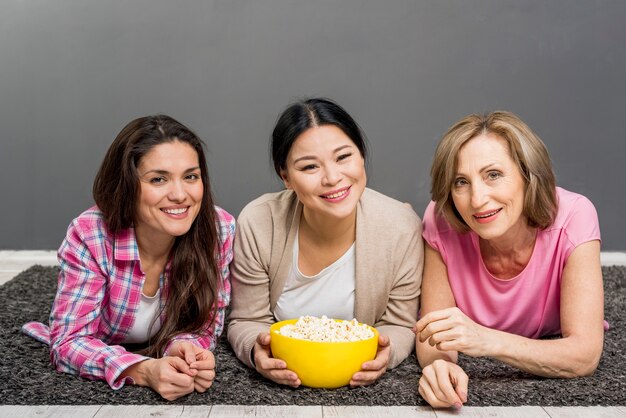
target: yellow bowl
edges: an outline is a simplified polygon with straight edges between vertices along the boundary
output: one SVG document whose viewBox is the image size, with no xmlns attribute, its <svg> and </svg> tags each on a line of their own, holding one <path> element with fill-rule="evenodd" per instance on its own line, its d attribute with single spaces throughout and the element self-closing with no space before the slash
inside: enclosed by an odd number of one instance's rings
<svg viewBox="0 0 626 418">
<path fill-rule="evenodd" d="M 375 333 L 371 339 L 351 342 L 316 342 L 284 336 L 277 332 L 284 325 L 296 323 L 298 319 L 292 319 L 275 323 L 270 328 L 272 357 L 284 360 L 288 369 L 296 372 L 303 385 L 315 388 L 337 388 L 348 384 L 353 374 L 360 370 L 363 363 L 375 358 L 378 344 L 378 331 L 372 327 L 368 327 Z"/>
</svg>

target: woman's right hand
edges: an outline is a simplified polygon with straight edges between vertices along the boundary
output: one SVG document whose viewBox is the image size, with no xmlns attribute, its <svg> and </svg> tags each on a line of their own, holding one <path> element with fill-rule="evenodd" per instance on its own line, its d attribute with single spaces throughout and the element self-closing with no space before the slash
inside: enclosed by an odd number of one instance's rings
<svg viewBox="0 0 626 418">
<path fill-rule="evenodd" d="M 287 369 L 287 364 L 282 360 L 271 357 L 270 342 L 271 338 L 269 333 L 259 333 L 256 340 L 253 351 L 254 361 L 257 371 L 264 377 L 277 383 L 291 386 L 295 388 L 300 386 L 301 382 L 296 373 Z"/>
<path fill-rule="evenodd" d="M 461 367 L 454 363 L 446 360 L 439 359 L 434 361 L 423 369 L 419 382 L 419 394 L 434 408 L 450 407 L 461 408 L 462 404 L 467 402 L 468 377 Z"/>
<path fill-rule="evenodd" d="M 132 377 L 137 385 L 148 386 L 154 390 L 167 400 L 175 400 L 194 391 L 194 377 L 198 372 L 190 368 L 186 361 L 181 358 L 172 356 L 167 356 L 159 359 L 149 359 L 132 365 L 123 372 L 122 376 L 127 377 Z"/>
</svg>

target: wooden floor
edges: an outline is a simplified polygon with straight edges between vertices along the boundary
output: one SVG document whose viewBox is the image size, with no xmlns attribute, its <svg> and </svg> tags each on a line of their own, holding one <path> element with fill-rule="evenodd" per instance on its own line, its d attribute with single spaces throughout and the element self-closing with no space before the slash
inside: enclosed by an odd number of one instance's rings
<svg viewBox="0 0 626 418">
<path fill-rule="evenodd" d="M 84 417 L 104 418 L 109 417 L 175 417 L 179 418 L 204 417 L 301 417 L 305 418 L 320 417 L 395 417 L 399 418 L 422 417 L 440 418 L 445 417 L 536 418 L 593 418 L 626 417 L 626 405 L 614 407 L 545 407 L 535 406 L 513 407 L 463 407 L 460 411 L 448 410 L 434 410 L 428 407 L 399 407 L 321 406 L 233 406 L 229 405 L 185 406 L 166 406 L 144 405 L 138 406 L 86 405 L 23 406 L 3 405 L 0 398 L 0 418 L 19 417 L 57 417 L 61 418 Z M 20 272 L 35 264 L 48 265 L 56 265 L 56 254 L 51 251 L 0 251 L 0 285 L 9 280 Z M 626 265 L 626 253 L 608 253 L 603 255 L 603 265 Z"/>
<path fill-rule="evenodd" d="M 94 406 L 18 406 L 0 405 L 0 417 L 61 417 L 65 418 L 78 417 L 110 418 L 115 417 L 130 417 L 134 418 L 149 417 L 193 418 L 208 417 L 212 418 L 231 417 L 296 417 L 307 418 L 322 417 L 326 418 L 335 417 L 347 418 L 388 417 L 406 418 L 417 417 L 464 417 L 543 418 L 572 418 L 579 417 L 592 418 L 626 417 L 626 407 L 543 407 L 535 406 L 513 407 L 463 407 L 460 411 L 436 410 L 425 407 L 368 407 L 346 406 L 339 407 L 323 406 L 228 406 L 224 405 L 204 406 L 114 406 L 110 405 Z"/>
</svg>

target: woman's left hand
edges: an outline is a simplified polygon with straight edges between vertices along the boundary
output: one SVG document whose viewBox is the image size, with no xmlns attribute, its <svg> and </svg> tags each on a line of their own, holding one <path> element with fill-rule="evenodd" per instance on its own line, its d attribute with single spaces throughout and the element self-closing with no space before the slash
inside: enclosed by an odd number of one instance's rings
<svg viewBox="0 0 626 418">
<path fill-rule="evenodd" d="M 194 374 L 194 387 L 196 391 L 202 393 L 212 386 L 215 376 L 215 358 L 212 352 L 187 341 L 175 341 L 172 345 L 169 351 L 168 355 L 176 356 L 185 360 Z"/>
<path fill-rule="evenodd" d="M 454 307 L 435 311 L 428 313 L 417 322 L 415 329 L 421 343 L 426 342 L 440 350 L 445 351 L 457 351 L 473 357 L 479 357 L 488 355 L 487 349 L 488 345 L 487 339 L 488 329 L 476 323 L 465 315 L 459 308 Z"/>
<path fill-rule="evenodd" d="M 349 384 L 353 387 L 358 386 L 366 386 L 373 383 L 382 376 L 387 369 L 391 352 L 391 345 L 389 336 L 379 335 L 377 354 L 374 360 L 368 361 L 362 364 L 361 370 L 354 374 Z"/>
</svg>

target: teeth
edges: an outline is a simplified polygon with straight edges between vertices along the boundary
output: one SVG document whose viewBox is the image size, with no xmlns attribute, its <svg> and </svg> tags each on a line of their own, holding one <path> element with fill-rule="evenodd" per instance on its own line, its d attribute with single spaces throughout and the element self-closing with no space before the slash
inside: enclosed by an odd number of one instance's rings
<svg viewBox="0 0 626 418">
<path fill-rule="evenodd" d="M 486 218 L 490 216 L 492 216 L 498 212 L 499 210 L 500 209 L 496 210 L 490 213 L 484 215 L 478 216 L 475 217 L 479 218 Z"/>
<path fill-rule="evenodd" d="M 187 210 L 187 208 L 182 208 L 178 209 L 163 209 L 163 211 L 169 214 L 181 214 L 186 212 Z"/>
<path fill-rule="evenodd" d="M 346 192 L 347 194 L 347 190 L 346 190 L 332 194 L 323 196 L 326 198 L 328 198 L 332 199 L 337 198 L 344 195 Z"/>
</svg>

